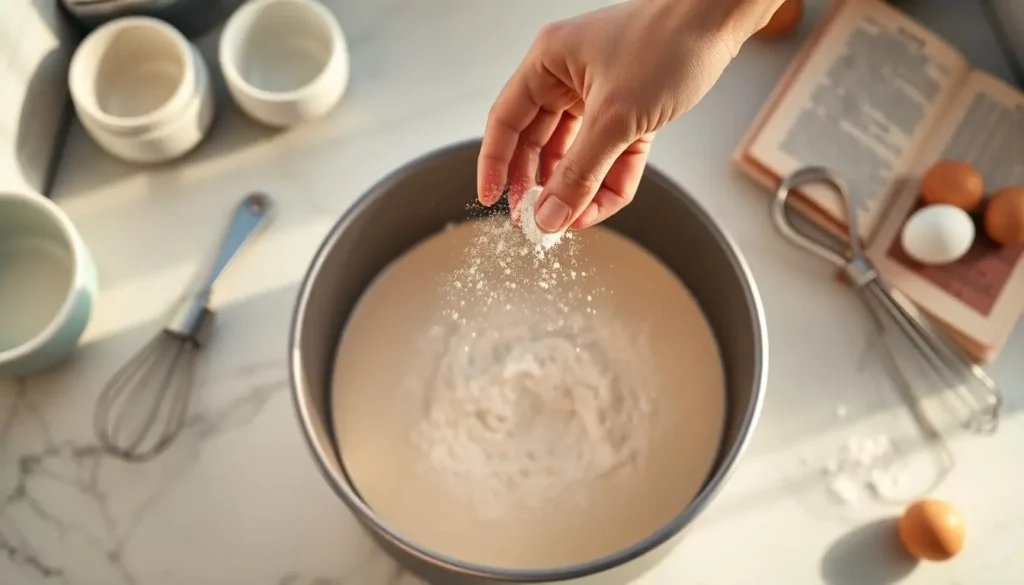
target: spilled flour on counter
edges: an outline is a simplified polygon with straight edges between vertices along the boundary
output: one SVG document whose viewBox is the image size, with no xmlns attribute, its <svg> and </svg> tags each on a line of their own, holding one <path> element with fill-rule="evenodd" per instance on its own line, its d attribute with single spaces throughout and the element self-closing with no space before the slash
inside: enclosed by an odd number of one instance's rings
<svg viewBox="0 0 1024 585">
<path fill-rule="evenodd" d="M 854 436 L 849 438 L 822 467 L 822 472 L 826 479 L 826 487 L 838 501 L 844 504 L 856 503 L 865 497 L 885 499 L 901 487 L 906 478 L 906 471 L 893 447 L 890 437 L 886 433 L 868 436 Z"/>
</svg>

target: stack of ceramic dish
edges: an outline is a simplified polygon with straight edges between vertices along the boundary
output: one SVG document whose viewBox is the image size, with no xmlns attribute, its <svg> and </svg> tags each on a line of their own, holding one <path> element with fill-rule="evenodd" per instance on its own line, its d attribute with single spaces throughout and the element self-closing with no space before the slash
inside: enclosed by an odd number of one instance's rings
<svg viewBox="0 0 1024 585">
<path fill-rule="evenodd" d="M 97 28 L 82 41 L 72 58 L 69 74 L 69 87 L 75 109 L 84 128 L 97 144 L 113 156 L 135 163 L 160 163 L 180 157 L 198 145 L 208 132 L 214 115 L 215 103 L 209 71 L 197 49 L 175 28 L 157 19 L 139 16 L 117 19 Z"/>
</svg>

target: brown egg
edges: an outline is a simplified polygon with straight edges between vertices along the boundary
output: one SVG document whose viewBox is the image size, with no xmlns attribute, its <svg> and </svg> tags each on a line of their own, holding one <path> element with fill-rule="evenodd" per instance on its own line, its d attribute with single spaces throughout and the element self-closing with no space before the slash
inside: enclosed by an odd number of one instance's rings
<svg viewBox="0 0 1024 585">
<path fill-rule="evenodd" d="M 984 217 L 984 225 L 986 233 L 992 240 L 1004 245 L 1024 243 L 1024 186 L 1012 186 L 1000 190 L 993 194 L 988 201 Z"/>
<path fill-rule="evenodd" d="M 788 35 L 796 29 L 802 20 L 803 12 L 803 0 L 785 0 L 782 5 L 778 8 L 769 21 L 763 28 L 758 31 L 757 35 L 766 38 L 776 38 Z"/>
<path fill-rule="evenodd" d="M 948 560 L 960 552 L 964 546 L 965 532 L 964 520 L 958 511 L 949 504 L 940 500 L 926 499 L 915 502 L 906 509 L 898 524 L 899 537 L 909 554 L 920 559 L 938 561 Z"/>
<path fill-rule="evenodd" d="M 980 173 L 969 163 L 963 161 L 949 160 L 943 160 L 931 167 L 922 179 L 920 186 L 922 200 L 927 204 L 949 204 L 970 212 L 975 210 L 982 202 L 984 198 L 984 182 Z"/>
</svg>

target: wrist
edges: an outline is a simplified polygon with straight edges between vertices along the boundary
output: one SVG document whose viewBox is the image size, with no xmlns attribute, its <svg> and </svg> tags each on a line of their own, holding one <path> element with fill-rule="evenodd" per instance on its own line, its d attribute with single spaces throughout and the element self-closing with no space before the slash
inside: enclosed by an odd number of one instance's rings
<svg viewBox="0 0 1024 585">
<path fill-rule="evenodd" d="M 727 40 L 735 45 L 733 53 L 737 52 L 742 44 L 759 30 L 764 27 L 785 0 L 646 0 L 659 4 L 664 17 L 687 33 Z"/>
<path fill-rule="evenodd" d="M 786 0 L 730 0 L 731 3 L 736 5 L 728 19 L 729 25 L 734 29 L 734 33 L 741 37 L 741 43 L 745 41 L 766 26 L 776 12 Z"/>
</svg>

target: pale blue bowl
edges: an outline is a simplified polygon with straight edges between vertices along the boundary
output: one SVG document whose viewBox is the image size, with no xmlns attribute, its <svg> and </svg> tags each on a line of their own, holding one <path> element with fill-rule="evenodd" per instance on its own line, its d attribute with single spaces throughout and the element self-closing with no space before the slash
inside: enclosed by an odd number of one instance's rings
<svg viewBox="0 0 1024 585">
<path fill-rule="evenodd" d="M 62 362 L 74 352 L 90 318 L 98 287 L 95 264 L 83 240 L 63 211 L 51 201 L 39 195 L 0 193 L 0 377 L 21 376 L 36 373 Z"/>
</svg>

